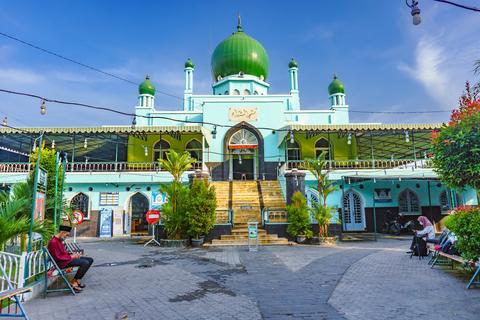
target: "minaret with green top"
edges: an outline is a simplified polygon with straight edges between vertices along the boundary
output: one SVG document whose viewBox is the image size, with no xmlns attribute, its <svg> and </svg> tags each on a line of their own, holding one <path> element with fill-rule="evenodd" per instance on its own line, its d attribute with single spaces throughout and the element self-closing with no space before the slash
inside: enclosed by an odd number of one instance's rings
<svg viewBox="0 0 480 320">
<path fill-rule="evenodd" d="M 184 111 L 193 111 L 194 107 L 193 104 L 193 74 L 195 66 L 191 59 L 189 57 L 184 64 L 185 79 L 185 83 L 184 98 L 183 103 Z"/>
<path fill-rule="evenodd" d="M 142 107 L 150 108 L 154 108 L 155 94 L 156 90 L 148 75 L 146 75 L 145 79 L 139 86 L 139 90 L 138 88 L 139 94 L 139 106 Z"/>
<path fill-rule="evenodd" d="M 330 103 L 330 110 L 338 111 L 335 115 L 336 120 L 343 119 L 341 120 L 349 122 L 349 117 L 348 106 L 346 103 L 345 89 L 344 85 L 338 78 L 336 74 L 334 74 L 333 79 L 328 88 L 329 97 Z"/>
</svg>

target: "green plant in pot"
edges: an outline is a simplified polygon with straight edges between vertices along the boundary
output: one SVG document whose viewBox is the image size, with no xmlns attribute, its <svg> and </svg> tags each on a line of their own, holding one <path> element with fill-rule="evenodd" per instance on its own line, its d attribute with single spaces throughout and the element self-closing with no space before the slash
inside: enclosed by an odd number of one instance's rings
<svg viewBox="0 0 480 320">
<path fill-rule="evenodd" d="M 309 208 L 307 204 L 306 199 L 301 192 L 297 191 L 292 195 L 291 202 L 287 207 L 287 211 L 288 215 L 289 223 L 287 231 L 291 236 L 296 237 L 297 242 L 301 243 L 308 239 L 312 237 L 313 233 L 311 227 L 309 212 Z"/>
<path fill-rule="evenodd" d="M 204 237 L 213 229 L 215 222 L 216 199 L 215 188 L 203 180 L 199 179 L 195 179 L 191 187 L 187 207 L 187 216 L 188 228 L 187 233 L 191 238 L 192 246 L 199 246 L 203 245 Z"/>
</svg>

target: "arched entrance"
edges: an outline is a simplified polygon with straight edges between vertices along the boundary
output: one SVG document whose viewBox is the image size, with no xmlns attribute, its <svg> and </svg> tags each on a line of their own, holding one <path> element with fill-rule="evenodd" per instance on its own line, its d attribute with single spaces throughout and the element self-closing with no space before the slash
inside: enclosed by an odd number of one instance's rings
<svg viewBox="0 0 480 320">
<path fill-rule="evenodd" d="M 264 141 L 260 131 L 250 124 L 246 122 L 241 122 L 227 131 L 224 137 L 224 155 L 223 178 L 230 180 L 256 180 L 264 171 Z"/>
<path fill-rule="evenodd" d="M 350 190 L 344 194 L 343 201 L 343 222 L 345 231 L 363 231 L 365 228 L 365 215 L 363 202 L 360 195 L 356 191 Z"/>
<path fill-rule="evenodd" d="M 148 234 L 148 224 L 145 217 L 146 214 L 149 209 L 149 202 L 146 196 L 141 193 L 135 193 L 130 199 L 131 224 L 131 234 Z"/>
</svg>

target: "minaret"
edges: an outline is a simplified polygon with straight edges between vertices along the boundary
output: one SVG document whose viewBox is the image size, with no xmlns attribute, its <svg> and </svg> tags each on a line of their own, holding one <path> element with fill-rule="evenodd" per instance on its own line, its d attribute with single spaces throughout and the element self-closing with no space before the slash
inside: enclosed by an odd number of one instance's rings
<svg viewBox="0 0 480 320">
<path fill-rule="evenodd" d="M 193 76 L 194 68 L 195 66 L 190 58 L 188 58 L 185 63 L 184 65 L 185 69 L 184 68 L 185 76 L 185 80 L 184 101 L 184 111 L 193 111 L 193 103 L 192 99 L 193 91 Z"/>
<path fill-rule="evenodd" d="M 146 75 L 145 79 L 139 86 L 139 90 L 138 105 L 139 107 L 148 108 L 154 108 L 155 94 L 156 89 L 150 80 L 150 76 Z"/>
<path fill-rule="evenodd" d="M 334 74 L 333 79 L 328 88 L 330 104 L 330 109 L 334 111 L 339 111 L 335 113 L 334 119 L 335 123 L 349 123 L 349 117 L 348 106 L 346 103 L 345 88 L 342 82 L 337 78 L 336 74 Z"/>
<path fill-rule="evenodd" d="M 290 79 L 290 89 L 291 87 L 290 93 L 292 97 L 291 104 L 289 105 L 289 109 L 291 110 L 295 110 L 300 108 L 299 98 L 298 81 L 298 63 L 294 60 L 296 59 L 292 58 L 288 65 L 289 69 Z"/>
</svg>

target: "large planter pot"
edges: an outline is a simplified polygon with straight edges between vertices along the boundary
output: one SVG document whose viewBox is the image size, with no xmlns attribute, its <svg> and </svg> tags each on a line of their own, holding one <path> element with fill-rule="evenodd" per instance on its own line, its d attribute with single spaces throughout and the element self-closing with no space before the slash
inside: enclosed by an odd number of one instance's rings
<svg viewBox="0 0 480 320">
<path fill-rule="evenodd" d="M 191 243 L 192 247 L 199 248 L 197 247 L 202 247 L 204 243 L 204 237 L 200 237 L 199 239 L 192 238 L 191 241 Z"/>
<path fill-rule="evenodd" d="M 296 242 L 300 244 L 305 242 L 306 240 L 306 236 L 302 235 L 297 235 L 296 238 Z"/>
<path fill-rule="evenodd" d="M 160 241 L 160 245 L 163 247 L 168 247 L 183 248 L 188 246 L 189 242 L 189 240 L 188 239 L 174 240 L 165 239 L 161 239 Z"/>
</svg>

